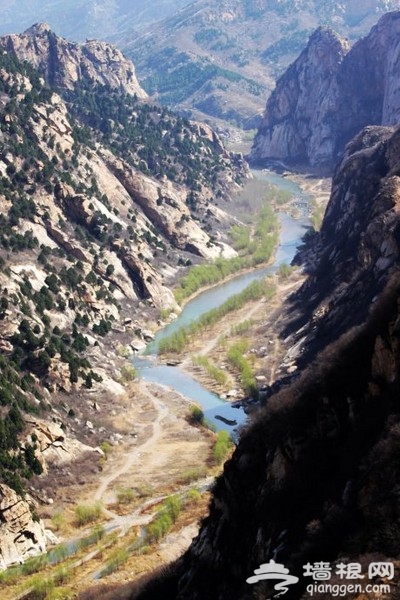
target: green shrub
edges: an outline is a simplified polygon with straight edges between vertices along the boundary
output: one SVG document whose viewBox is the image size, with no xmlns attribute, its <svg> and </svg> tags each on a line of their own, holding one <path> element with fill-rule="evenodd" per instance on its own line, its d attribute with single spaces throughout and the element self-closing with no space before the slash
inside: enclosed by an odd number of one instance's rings
<svg viewBox="0 0 400 600">
<path fill-rule="evenodd" d="M 98 502 L 92 505 L 80 505 L 76 507 L 75 512 L 75 518 L 77 526 L 80 527 L 96 521 L 101 517 L 103 513 L 103 509 L 100 503 Z"/>
<path fill-rule="evenodd" d="M 118 504 L 128 504 L 132 502 L 134 500 L 135 496 L 134 492 L 132 488 L 117 488 L 116 491 L 116 495 Z"/>
<path fill-rule="evenodd" d="M 202 425 L 204 421 L 204 413 L 202 409 L 199 405 L 195 404 L 190 405 L 189 414 L 189 422 L 194 425 Z"/>
<path fill-rule="evenodd" d="M 228 432 L 224 430 L 218 432 L 216 441 L 213 448 L 213 455 L 216 463 L 221 464 L 226 458 L 232 446 L 232 441 Z"/>
</svg>

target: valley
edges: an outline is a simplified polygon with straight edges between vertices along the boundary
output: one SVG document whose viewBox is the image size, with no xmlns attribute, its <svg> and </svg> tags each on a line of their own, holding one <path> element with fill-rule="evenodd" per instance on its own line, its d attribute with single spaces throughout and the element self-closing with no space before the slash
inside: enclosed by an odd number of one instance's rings
<svg viewBox="0 0 400 600">
<path fill-rule="evenodd" d="M 70 42 L 41 21 L 22 33 L 0 36 L 0 596 L 6 600 L 253 600 L 275 595 L 268 577 L 254 583 L 259 566 L 279 567 L 297 585 L 288 591 L 287 600 L 308 600 L 307 566 L 327 563 L 333 584 L 342 579 L 341 564 L 359 565 L 360 579 L 372 578 L 377 592 L 369 600 L 397 600 L 400 573 L 398 511 L 400 312 L 400 137 L 397 63 L 400 11 L 386 13 L 392 3 L 373 0 L 360 12 L 359 3 L 225 0 L 220 4 L 199 0 L 189 6 L 177 1 L 173 15 L 130 39 L 128 5 L 115 1 L 109 30 L 135 57 L 135 65 L 109 41 Z M 277 81 L 261 120 L 254 108 Z M 253 45 L 235 52 L 245 34 Z M 270 45 L 260 54 L 262 27 Z M 361 592 L 348 595 L 349 600 L 365 600 Z M 285 61 L 301 52 L 287 70 Z M 314 597 L 326 598 L 322 589 Z"/>
<path fill-rule="evenodd" d="M 103 456 L 98 454 L 77 462 L 52 465 L 48 476 L 31 482 L 32 491 L 39 488 L 42 496 L 51 499 L 51 504 L 37 507 L 38 514 L 60 539 L 62 548 L 67 539 L 87 536 L 87 528 L 76 528 L 77 510 L 84 507 L 101 507 L 94 523 L 101 524 L 106 532 L 115 530 L 121 538 L 111 543 L 111 549 L 98 552 L 90 559 L 93 551 L 90 547 L 79 559 L 85 561 L 84 569 L 71 566 L 75 560 L 60 561 L 53 573 L 66 569 L 68 573 L 62 593 L 68 598 L 68 590 L 85 590 L 90 584 L 90 574 L 105 568 L 115 552 L 115 545 L 126 555 L 113 573 L 101 578 L 105 583 L 120 582 L 153 568 L 163 560 L 168 561 L 178 557 L 196 534 L 200 517 L 206 515 L 208 495 L 206 490 L 220 470 L 213 459 L 212 449 L 215 443 L 215 434 L 207 429 L 191 426 L 188 421 L 192 401 L 162 385 L 148 382 L 140 378 L 125 385 L 125 392 L 114 397 L 112 411 L 108 408 L 110 395 L 92 392 L 96 399 L 96 414 L 91 418 L 93 425 L 92 438 L 96 439 L 101 430 L 113 431 L 111 445 L 101 445 Z M 277 335 L 279 328 L 269 329 L 272 324 L 277 325 L 276 317 L 282 302 L 289 291 L 299 286 L 304 277 L 294 273 L 279 284 L 272 300 L 251 303 L 222 321 L 219 326 L 197 340 L 191 351 L 207 354 L 217 351 L 216 342 L 220 334 L 243 320 L 243 312 L 254 319 L 250 333 L 254 336 L 255 344 L 265 344 L 264 328 L 268 328 L 268 337 L 274 345 L 274 352 L 267 361 L 270 366 L 272 378 L 284 352 Z M 182 515 L 161 543 L 151 544 L 141 558 L 140 543 L 136 552 L 128 549 L 134 544 L 141 527 L 146 527 L 153 520 L 163 500 L 177 494 L 184 495 L 196 489 L 201 490 L 195 503 L 189 502 Z M 13 584 L 12 570 L 4 580 L 5 600 L 16 598 L 17 590 L 30 589 L 33 576 L 18 576 L 18 585 Z M 181 366 L 190 371 L 207 387 L 215 388 L 208 378 L 189 365 L 187 358 Z M 37 570 L 40 578 L 55 577 L 48 569 L 38 566 Z M 261 199 L 253 197 L 254 187 L 249 183 L 249 201 L 258 203 Z M 106 533 L 104 539 L 99 541 L 100 545 L 111 542 Z M 234 379 L 232 384 L 240 390 L 240 382 Z M 115 347 L 112 332 L 108 343 Z M 123 357 L 119 357 L 116 364 L 127 360 Z M 305 186 L 310 188 L 310 183 L 304 179 Z M 123 339 L 119 333 L 119 348 Z"/>
</svg>

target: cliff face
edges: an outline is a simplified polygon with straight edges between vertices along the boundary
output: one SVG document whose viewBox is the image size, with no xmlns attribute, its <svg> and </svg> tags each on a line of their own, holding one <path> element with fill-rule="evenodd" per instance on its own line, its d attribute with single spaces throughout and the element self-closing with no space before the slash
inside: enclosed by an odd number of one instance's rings
<svg viewBox="0 0 400 600">
<path fill-rule="evenodd" d="M 274 594 L 273 586 L 266 582 L 249 585 L 246 581 L 256 568 L 272 559 L 285 565 L 300 581 L 287 592 L 287 599 L 301 599 L 310 580 L 304 576 L 303 564 L 318 562 L 359 562 L 364 568 L 372 561 L 397 561 L 399 557 L 399 536 L 397 502 L 392 492 L 397 488 L 400 475 L 398 467 L 400 412 L 400 308 L 399 258 L 400 254 L 400 195 L 399 130 L 390 128 L 368 128 L 347 146 L 346 155 L 335 173 L 332 196 L 320 236 L 313 250 L 317 257 L 307 282 L 287 307 L 288 315 L 297 312 L 299 319 L 288 327 L 297 346 L 299 365 L 308 364 L 296 382 L 272 396 L 242 437 L 237 448 L 214 487 L 210 511 L 190 549 L 170 569 L 138 587 L 124 588 L 119 596 L 104 596 L 145 600 L 158 597 L 179 600 L 238 600 L 267 598 Z M 394 585 L 389 598 L 399 598 Z M 362 598 L 350 593 L 346 598 Z"/>
<path fill-rule="evenodd" d="M 250 158 L 254 163 L 263 164 L 268 158 L 317 166 L 332 166 L 350 139 L 367 125 L 391 125 L 398 122 L 400 107 L 398 92 L 399 80 L 396 69 L 399 56 L 398 36 L 400 29 L 400 12 L 394 12 L 383 16 L 367 37 L 363 38 L 350 49 L 349 45 L 330 30 L 320 28 L 312 35 L 306 48 L 280 79 L 274 91 L 268 100 L 262 123 L 255 138 Z"/>
<path fill-rule="evenodd" d="M 31 506 L 6 485 L 0 483 L 0 534 L 1 538 L 0 555 L 0 568 L 1 570 L 12 564 L 22 563 L 28 557 L 34 556 L 46 551 L 46 535 L 42 522 L 32 520 Z"/>
<path fill-rule="evenodd" d="M 29 62 L 44 75 L 49 85 L 63 88 L 72 89 L 75 83 L 83 79 L 90 80 L 96 83 L 108 86 L 144 99 L 147 95 L 137 81 L 133 64 L 114 46 L 100 41 L 92 40 L 82 44 L 73 43 L 55 35 L 47 24 L 41 23 L 28 28 L 23 34 L 8 35 L 0 38 L 1 47 L 15 54 L 19 60 Z"/>
<path fill-rule="evenodd" d="M 293 332 L 293 345 L 297 347 L 297 358 L 302 367 L 335 336 L 342 334 L 353 325 L 358 325 L 364 321 L 370 307 L 382 291 L 392 272 L 398 268 L 400 255 L 399 242 L 400 186 L 398 153 L 400 141 L 400 132 L 399 128 L 367 127 L 347 145 L 345 154 L 334 173 L 331 196 L 320 232 L 309 244 L 307 268 L 310 274 L 304 285 L 290 303 L 294 313 L 300 316 L 288 325 L 287 333 Z"/>
</svg>

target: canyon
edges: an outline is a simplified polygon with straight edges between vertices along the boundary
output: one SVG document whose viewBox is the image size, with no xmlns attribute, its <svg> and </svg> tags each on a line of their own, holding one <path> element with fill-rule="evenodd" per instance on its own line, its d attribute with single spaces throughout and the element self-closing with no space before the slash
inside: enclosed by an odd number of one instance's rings
<svg viewBox="0 0 400 600">
<path fill-rule="evenodd" d="M 57 37 L 47 25 L 39 24 L 20 35 L 0 37 L 1 92 L 0 97 L 1 150 L 0 155 L 2 223 L 0 284 L 1 402 L 1 567 L 7 567 L 44 551 L 51 538 L 36 513 L 39 501 L 49 516 L 55 503 L 86 485 L 95 499 L 106 500 L 108 516 L 125 525 L 130 517 L 113 515 L 118 482 L 136 490 L 141 502 L 146 472 L 163 484 L 157 507 L 171 491 L 164 470 L 178 483 L 190 445 L 199 469 L 207 462 L 211 435 L 188 424 L 181 398 L 137 382 L 125 361 L 132 347 L 143 347 L 178 307 L 171 288 L 192 263 L 237 255 L 227 231 L 237 223 L 232 196 L 250 176 L 244 157 L 228 151 L 210 126 L 188 121 L 149 100 L 137 81 L 134 66 L 108 43 L 73 44 Z M 193 600 L 252 599 L 274 595 L 269 581 L 250 586 L 246 581 L 259 566 L 272 560 L 282 562 L 300 582 L 287 593 L 287 599 L 306 598 L 303 565 L 318 561 L 359 563 L 365 575 L 368 562 L 390 562 L 398 572 L 397 469 L 399 418 L 399 219 L 400 173 L 396 66 L 399 13 L 386 14 L 366 37 L 351 47 L 330 29 L 318 28 L 304 51 L 276 85 L 249 158 L 264 167 L 272 159 L 330 171 L 334 168 L 331 194 L 320 231 L 309 230 L 296 260 L 304 272 L 281 307 L 262 326 L 267 341 L 270 327 L 281 348 L 284 373 L 274 366 L 263 406 L 256 410 L 211 489 L 209 509 L 193 542 L 170 565 L 138 581 L 90 589 L 81 593 L 80 598 Z M 41 487 L 52 468 L 54 497 Z M 149 523 L 151 513 L 134 514 L 136 527 Z M 140 554 L 134 577 L 156 564 L 154 554 L 144 570 Z M 65 456 L 75 460 L 75 472 L 67 470 Z M 142 461 L 137 473 L 127 473 L 139 457 Z M 157 440 L 164 452 L 148 455 Z M 363 87 L 354 75 L 362 70 L 366 78 Z M 185 531 L 196 532 L 195 524 L 184 522 Z M 121 436 L 130 456 L 118 449 Z M 89 589 L 96 573 L 84 580 Z"/>
</svg>

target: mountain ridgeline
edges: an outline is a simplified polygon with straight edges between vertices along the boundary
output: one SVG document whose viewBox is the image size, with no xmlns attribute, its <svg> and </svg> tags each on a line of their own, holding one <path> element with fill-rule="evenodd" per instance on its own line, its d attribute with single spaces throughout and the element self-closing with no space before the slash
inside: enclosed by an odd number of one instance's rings
<svg viewBox="0 0 400 600">
<path fill-rule="evenodd" d="M 28 501 L 16 500 L 15 492 L 24 497 L 27 479 L 48 469 L 47 458 L 56 447 L 65 456 L 71 456 L 67 439 L 78 436 L 82 442 L 89 439 L 90 404 L 73 402 L 88 390 L 96 390 L 98 398 L 110 385 L 115 345 L 107 346 L 107 334 L 112 330 L 133 340 L 162 309 L 177 309 L 169 284 L 184 266 L 200 258 L 236 254 L 224 240 L 224 231 L 232 219 L 222 208 L 229 205 L 229 193 L 248 172 L 241 157 L 228 153 L 210 127 L 185 120 L 163 108 L 148 102 L 136 79 L 133 66 L 116 48 L 104 43 L 72 44 L 56 36 L 47 26 L 40 23 L 21 35 L 0 38 L 0 379 L 0 476 L 3 484 L 0 490 L 0 566 L 7 566 L 45 548 L 42 526 L 31 519 Z M 95 447 L 76 442 L 74 447 L 93 452 Z M 128 333 L 123 321 L 137 323 Z M 216 223 L 220 231 L 218 241 L 214 236 Z"/>
<path fill-rule="evenodd" d="M 400 114 L 399 88 L 400 82 L 396 67 L 399 55 L 398 39 L 400 28 L 400 11 L 384 15 L 370 33 L 352 46 L 332 30 L 327 28 L 319 28 L 311 37 L 307 46 L 277 82 L 276 87 L 268 100 L 265 112 L 250 154 L 250 161 L 261 165 L 270 160 L 281 160 L 287 163 L 326 167 L 332 169 L 350 139 L 367 125 L 392 125 L 398 123 Z"/>
<path fill-rule="evenodd" d="M 388 11 L 399 9 L 397 0 L 344 1 L 328 0 L 309 0 L 300 2 L 295 0 L 224 0 L 220 2 L 197 0 L 170 17 L 141 31 L 138 35 L 123 34 L 117 42 L 135 62 L 143 86 L 149 94 L 156 94 L 160 101 L 204 120 L 211 120 L 224 127 L 234 124 L 246 129 L 256 128 L 259 124 L 266 97 L 272 90 L 277 79 L 305 46 L 310 35 L 318 26 L 335 28 L 342 36 L 354 41 L 368 32 L 379 16 Z"/>
</svg>

